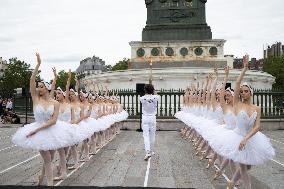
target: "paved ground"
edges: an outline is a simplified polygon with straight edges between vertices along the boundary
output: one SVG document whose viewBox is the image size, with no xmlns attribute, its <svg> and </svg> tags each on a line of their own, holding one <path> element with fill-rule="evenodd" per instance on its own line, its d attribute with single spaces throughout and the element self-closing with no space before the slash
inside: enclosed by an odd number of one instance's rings
<svg viewBox="0 0 284 189">
<path fill-rule="evenodd" d="M 84 185 L 91 186 L 138 186 L 184 188 L 190 188 L 190 187 L 203 189 L 220 188 L 225 188 L 225 179 L 221 177 L 218 181 L 210 182 L 214 172 L 213 167 L 209 170 L 205 169 L 206 161 L 199 161 L 195 155 L 190 143 L 181 139 L 176 131 L 163 131 L 157 133 L 156 152 L 155 156 L 151 158 L 149 163 L 143 160 L 144 154 L 142 133 L 131 131 L 124 131 L 115 138 L 86 163 L 73 173 L 69 172 L 69 177 L 62 182 L 57 184 L 68 186 Z M 10 142 L 12 134 L 16 131 L 17 127 L 1 127 L 0 132 L 0 185 L 34 185 L 41 166 L 41 159 L 36 151 L 24 150 L 15 146 Z M 252 168 L 251 172 L 253 183 L 253 188 L 262 189 L 270 188 L 277 189 L 284 185 L 284 131 L 265 132 L 265 134 L 270 137 L 277 152 L 275 159 L 268 162 L 264 165 Z"/>
</svg>

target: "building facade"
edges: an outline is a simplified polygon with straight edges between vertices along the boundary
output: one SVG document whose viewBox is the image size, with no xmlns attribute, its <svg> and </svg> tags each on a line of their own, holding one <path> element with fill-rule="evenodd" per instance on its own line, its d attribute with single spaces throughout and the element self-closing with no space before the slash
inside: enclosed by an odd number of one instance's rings
<svg viewBox="0 0 284 189">
<path fill-rule="evenodd" d="M 284 55 L 284 44 L 283 46 L 281 42 L 278 42 L 272 45 L 267 47 L 264 51 L 264 59 L 271 57 L 280 57 Z"/>
<path fill-rule="evenodd" d="M 5 70 L 8 68 L 8 64 L 6 60 L 2 60 L 4 59 L 1 57 L 0 58 L 0 77 L 1 79 L 4 75 Z"/>
<path fill-rule="evenodd" d="M 81 61 L 79 66 L 76 70 L 76 75 L 79 77 L 81 77 L 89 75 L 98 74 L 107 71 L 105 63 L 105 61 L 104 61 L 98 57 L 94 56 L 93 57 L 89 57 Z"/>
</svg>

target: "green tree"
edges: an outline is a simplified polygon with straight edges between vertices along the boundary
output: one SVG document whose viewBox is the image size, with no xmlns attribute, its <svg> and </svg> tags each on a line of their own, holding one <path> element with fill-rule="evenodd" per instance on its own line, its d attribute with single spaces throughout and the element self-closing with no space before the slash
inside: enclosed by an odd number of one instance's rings
<svg viewBox="0 0 284 189">
<path fill-rule="evenodd" d="M 58 72 L 58 78 L 56 82 L 56 87 L 60 87 L 63 90 L 65 90 L 68 77 L 68 72 L 66 72 L 63 70 L 62 70 Z M 71 83 L 70 82 L 70 87 L 74 87 L 75 85 L 75 74 L 76 73 L 72 72 Z"/>
<path fill-rule="evenodd" d="M 264 71 L 276 77 L 276 82 L 277 83 L 273 84 L 273 88 L 277 88 L 283 90 L 284 90 L 284 56 L 280 57 L 278 57 L 276 58 L 270 57 L 265 60 L 263 68 Z"/>
<path fill-rule="evenodd" d="M 32 69 L 30 68 L 30 64 L 26 63 L 23 61 L 19 60 L 16 58 L 10 58 L 9 61 L 8 66 L 4 73 L 4 75 L 0 80 L 0 94 L 4 96 L 9 97 L 13 95 L 16 88 L 25 88 L 29 89 L 29 85 L 30 79 L 32 73 Z M 39 75 L 37 78 L 39 79 Z"/>
<path fill-rule="evenodd" d="M 131 59 L 124 58 L 124 59 L 120 61 L 112 67 L 113 72 L 114 71 L 121 70 L 127 70 L 128 68 L 128 64 L 130 60 Z"/>
<path fill-rule="evenodd" d="M 105 67 L 106 71 L 112 71 L 112 68 L 114 68 L 110 65 L 106 65 Z"/>
</svg>

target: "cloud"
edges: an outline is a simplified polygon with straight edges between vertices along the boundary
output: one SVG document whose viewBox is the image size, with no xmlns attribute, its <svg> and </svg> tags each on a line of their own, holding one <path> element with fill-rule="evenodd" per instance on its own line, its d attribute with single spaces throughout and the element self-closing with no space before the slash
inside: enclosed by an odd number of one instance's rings
<svg viewBox="0 0 284 189">
<path fill-rule="evenodd" d="M 15 40 L 11 37 L 8 37 L 0 36 L 0 42 L 3 43 L 8 43 L 13 41 Z"/>
<path fill-rule="evenodd" d="M 82 58 L 83 57 L 71 55 L 66 55 L 68 56 L 60 57 L 49 57 L 45 58 L 45 61 L 47 62 L 60 63 L 71 62 L 75 63 L 73 62 L 80 62 Z"/>
</svg>

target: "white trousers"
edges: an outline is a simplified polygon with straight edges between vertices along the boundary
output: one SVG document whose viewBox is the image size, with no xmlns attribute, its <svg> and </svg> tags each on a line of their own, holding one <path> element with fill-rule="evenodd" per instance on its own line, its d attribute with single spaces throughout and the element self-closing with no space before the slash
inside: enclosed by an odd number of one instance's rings
<svg viewBox="0 0 284 189">
<path fill-rule="evenodd" d="M 143 114 L 142 119 L 142 124 L 143 134 L 145 149 L 146 153 L 150 153 L 150 152 L 154 151 L 155 138 L 156 126 L 156 116 L 144 116 Z"/>
</svg>

